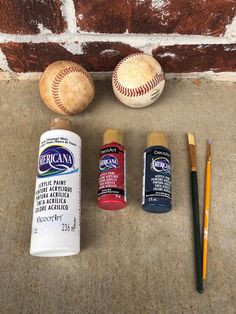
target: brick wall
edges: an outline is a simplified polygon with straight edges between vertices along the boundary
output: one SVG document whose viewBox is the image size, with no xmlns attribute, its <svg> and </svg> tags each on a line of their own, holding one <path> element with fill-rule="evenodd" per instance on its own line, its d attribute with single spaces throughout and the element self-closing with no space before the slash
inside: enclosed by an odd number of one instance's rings
<svg viewBox="0 0 236 314">
<path fill-rule="evenodd" d="M 78 62 L 90 71 L 101 72 L 112 71 L 117 63 L 124 57 L 131 53 L 141 51 L 151 54 L 160 62 L 167 73 L 216 72 L 236 72 L 236 0 L 92 0 L 0 0 L 0 70 L 20 73 L 43 71 L 47 65 L 56 60 L 66 59 Z"/>
</svg>

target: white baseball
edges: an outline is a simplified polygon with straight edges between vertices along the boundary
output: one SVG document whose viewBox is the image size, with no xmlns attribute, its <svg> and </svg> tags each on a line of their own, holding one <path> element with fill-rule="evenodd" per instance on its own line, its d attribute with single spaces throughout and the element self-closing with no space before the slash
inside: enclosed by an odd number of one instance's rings
<svg viewBox="0 0 236 314">
<path fill-rule="evenodd" d="M 146 54 L 140 53 L 136 53 L 128 56 L 119 62 L 115 69 L 113 73 L 112 80 L 112 84 L 114 92 L 117 98 L 124 104 L 130 107 L 135 108 L 140 108 L 145 107 L 151 104 L 157 100 L 161 94 L 163 90 L 165 83 L 164 73 L 160 64 L 151 56 Z"/>
<path fill-rule="evenodd" d="M 68 61 L 56 61 L 47 67 L 40 78 L 39 85 L 40 94 L 43 100 L 48 107 L 52 110 L 60 114 L 66 115 L 70 115 L 78 113 L 86 109 L 93 99 L 95 91 L 93 81 L 91 76 L 83 67 L 76 63 Z"/>
</svg>

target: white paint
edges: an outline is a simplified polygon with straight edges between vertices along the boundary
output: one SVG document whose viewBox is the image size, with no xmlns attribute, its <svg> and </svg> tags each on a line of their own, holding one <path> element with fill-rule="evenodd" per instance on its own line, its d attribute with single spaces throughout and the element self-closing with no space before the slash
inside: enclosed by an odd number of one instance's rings
<svg viewBox="0 0 236 314">
<path fill-rule="evenodd" d="M 84 14 L 79 14 L 78 16 L 79 20 L 82 20 L 84 16 L 82 15 Z"/>
<path fill-rule="evenodd" d="M 158 8 L 164 7 L 165 5 L 169 3 L 169 1 L 167 0 L 152 0 L 152 4 L 151 4 L 153 8 L 157 9 Z M 138 3 L 139 4 L 141 4 L 147 1 L 145 0 L 139 0 Z"/>
<path fill-rule="evenodd" d="M 79 43 L 66 43 L 64 44 L 65 43 L 59 45 L 61 46 L 74 55 L 82 55 L 83 53 L 83 48 L 81 44 Z"/>
<path fill-rule="evenodd" d="M 165 75 L 166 79 L 171 79 L 175 78 L 182 79 L 198 79 L 213 80 L 217 81 L 234 82 L 236 83 L 236 72 L 220 72 L 216 73 L 212 71 L 208 71 L 204 72 L 200 72 L 184 73 L 168 73 Z"/>
<path fill-rule="evenodd" d="M 61 9 L 62 15 L 67 23 L 67 26 L 68 32 L 73 34 L 77 32 L 76 20 L 76 16 L 74 2 L 73 0 L 62 0 Z"/>
<path fill-rule="evenodd" d="M 100 53 L 101 55 L 108 54 L 118 55 L 121 53 L 117 50 L 113 49 L 106 49 L 101 52 Z"/>
<path fill-rule="evenodd" d="M 7 71 L 12 72 L 8 64 L 8 62 L 5 55 L 0 48 L 0 69 L 4 70 L 2 71 Z"/>
<path fill-rule="evenodd" d="M 66 42 L 75 42 L 77 41 L 82 43 L 91 42 L 95 42 L 99 41 L 104 42 L 120 42 L 136 47 L 143 47 L 147 45 L 151 45 L 152 47 L 172 45 L 179 45 L 184 44 L 188 45 L 225 44 L 236 44 L 236 38 L 232 37 L 219 37 L 196 35 L 189 35 L 167 34 L 151 34 L 147 36 L 146 34 L 111 34 L 89 33 L 77 33 L 71 34 L 67 33 L 57 34 L 51 34 L 43 35 L 45 34 L 29 35 L 20 35 L 0 33 L 0 43 L 5 43 L 10 41 L 19 43 L 26 42 L 38 43 L 47 42 L 53 42 L 57 43 Z"/>
<path fill-rule="evenodd" d="M 53 34 L 52 31 L 43 26 L 43 24 L 42 23 L 38 23 L 38 28 L 40 32 L 41 35 L 44 35 Z"/>
<path fill-rule="evenodd" d="M 173 79 L 201 79 L 212 80 L 221 81 L 232 82 L 236 82 L 236 72 L 220 72 L 216 73 L 212 71 L 206 71 L 204 72 L 181 73 L 166 73 L 164 77 L 168 80 Z M 110 80 L 113 72 L 90 72 L 94 80 Z"/>
<path fill-rule="evenodd" d="M 234 47 L 227 47 L 227 46 L 223 49 L 226 51 L 236 51 L 236 46 Z M 236 55 L 235 56 L 236 58 Z"/>
<path fill-rule="evenodd" d="M 162 8 L 162 7 L 166 6 L 169 2 L 170 1 L 164 0 L 152 0 L 152 7 L 156 9 Z"/>
<path fill-rule="evenodd" d="M 236 16 L 235 16 L 231 24 L 227 25 L 226 28 L 225 36 L 234 37 L 236 42 Z"/>
<path fill-rule="evenodd" d="M 160 55 L 162 57 L 169 57 L 174 58 L 177 56 L 173 53 L 169 52 L 165 52 L 163 55 L 163 53 L 157 54 L 157 56 Z"/>
<path fill-rule="evenodd" d="M 236 84 L 236 72 L 220 72 L 216 73 L 211 71 L 205 71 L 207 72 L 203 72 L 181 73 L 166 73 L 165 76 L 167 80 L 174 79 L 199 79 L 214 80 L 218 81 L 235 82 Z M 39 80 L 39 79 L 42 74 L 41 72 L 18 73 L 0 72 L 0 81 L 3 80 L 8 80 L 12 79 L 21 80 Z M 90 72 L 94 80 L 111 80 L 112 74 L 112 72 Z"/>
</svg>

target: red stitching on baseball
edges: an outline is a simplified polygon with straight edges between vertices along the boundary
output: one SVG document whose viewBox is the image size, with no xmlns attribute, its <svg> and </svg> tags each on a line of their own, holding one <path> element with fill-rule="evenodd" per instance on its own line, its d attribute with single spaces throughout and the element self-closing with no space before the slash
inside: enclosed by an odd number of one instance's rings
<svg viewBox="0 0 236 314">
<path fill-rule="evenodd" d="M 138 55 L 145 55 L 149 56 L 149 55 L 141 53 L 135 53 L 130 55 L 129 55 L 125 58 L 119 62 L 114 71 L 113 76 L 113 82 L 116 88 L 119 92 L 125 96 L 132 97 L 139 96 L 143 95 L 147 93 L 151 90 L 163 80 L 164 80 L 164 73 L 162 72 L 158 74 L 158 73 L 149 81 L 142 85 L 138 87 L 134 88 L 127 88 L 121 85 L 121 84 L 118 79 L 118 71 L 121 65 L 127 60 Z"/>
<path fill-rule="evenodd" d="M 62 111 L 67 114 L 72 115 L 73 115 L 73 113 L 66 109 L 63 104 L 60 98 L 59 91 L 59 86 L 62 80 L 69 74 L 75 72 L 79 72 L 83 73 L 90 82 L 93 87 L 94 87 L 94 83 L 89 74 L 81 67 L 67 67 L 67 68 L 60 70 L 62 71 L 58 73 L 52 83 L 51 90 L 55 102 Z"/>
</svg>

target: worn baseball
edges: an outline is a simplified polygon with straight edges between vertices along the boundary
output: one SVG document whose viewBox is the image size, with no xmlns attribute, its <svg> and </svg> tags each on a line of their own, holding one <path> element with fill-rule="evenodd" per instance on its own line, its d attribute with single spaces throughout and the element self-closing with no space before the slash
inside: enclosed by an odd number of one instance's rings
<svg viewBox="0 0 236 314">
<path fill-rule="evenodd" d="M 41 77 L 39 82 L 39 86 L 40 94 L 45 104 L 53 111 L 63 115 L 71 115 L 76 114 L 86 109 L 93 99 L 95 91 L 94 84 L 91 76 L 83 67 L 76 63 L 68 61 L 57 61 L 48 66 L 43 73 Z"/>
<path fill-rule="evenodd" d="M 164 88 L 165 82 L 164 73 L 160 64 L 151 56 L 146 54 L 140 53 L 136 53 L 128 56 L 119 62 L 115 69 L 113 73 L 112 80 L 112 84 L 114 92 L 117 98 L 124 104 L 130 107 L 135 108 L 140 108 L 145 107 L 151 104 L 157 100 L 161 94 Z"/>
</svg>

